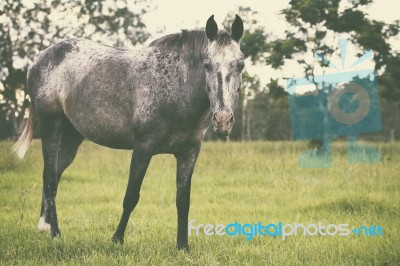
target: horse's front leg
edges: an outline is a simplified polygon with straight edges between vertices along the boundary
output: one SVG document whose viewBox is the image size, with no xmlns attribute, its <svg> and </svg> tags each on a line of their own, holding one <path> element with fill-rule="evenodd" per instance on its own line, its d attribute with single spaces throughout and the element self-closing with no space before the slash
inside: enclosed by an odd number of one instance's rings
<svg viewBox="0 0 400 266">
<path fill-rule="evenodd" d="M 188 216 L 190 205 L 190 199 L 191 179 L 194 168 L 200 149 L 200 144 L 199 144 L 188 152 L 182 154 L 176 155 L 177 163 L 177 170 L 176 185 L 177 187 L 176 202 L 178 217 L 177 247 L 179 250 L 183 249 L 189 252 L 188 235 Z"/>
<path fill-rule="evenodd" d="M 128 184 L 126 192 L 123 203 L 123 212 L 117 229 L 115 233 L 112 238 L 112 242 L 123 244 L 124 240 L 124 235 L 127 224 L 131 213 L 136 206 L 139 200 L 140 194 L 140 190 L 142 182 L 149 164 L 152 156 L 151 152 L 147 149 L 140 147 L 140 145 L 136 145 L 132 156 L 130 168 L 130 172 Z"/>
</svg>

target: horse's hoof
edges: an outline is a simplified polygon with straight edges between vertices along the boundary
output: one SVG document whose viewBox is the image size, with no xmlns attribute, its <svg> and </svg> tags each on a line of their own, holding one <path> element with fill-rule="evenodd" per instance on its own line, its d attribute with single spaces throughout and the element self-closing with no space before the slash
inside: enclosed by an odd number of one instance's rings
<svg viewBox="0 0 400 266">
<path fill-rule="evenodd" d="M 42 216 L 39 220 L 39 222 L 38 226 L 39 232 L 43 233 L 47 233 L 50 232 L 51 227 L 50 224 L 49 224 L 45 222 L 45 218 L 43 217 Z"/>
<path fill-rule="evenodd" d="M 120 236 L 114 235 L 112 238 L 112 242 L 115 244 L 121 244 L 121 246 L 124 242 L 124 236 Z"/>
<path fill-rule="evenodd" d="M 51 228 L 51 236 L 54 240 L 54 238 L 58 238 L 61 237 L 61 233 L 58 228 L 54 230 Z"/>
<path fill-rule="evenodd" d="M 186 253 L 190 253 L 190 249 L 188 244 L 187 243 L 185 244 L 178 243 L 177 245 L 177 249 L 180 250 L 184 250 Z"/>
</svg>

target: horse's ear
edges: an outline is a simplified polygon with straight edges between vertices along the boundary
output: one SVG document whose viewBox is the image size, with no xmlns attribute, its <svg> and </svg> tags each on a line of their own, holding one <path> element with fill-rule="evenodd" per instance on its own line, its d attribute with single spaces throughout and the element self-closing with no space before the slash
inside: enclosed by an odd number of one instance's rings
<svg viewBox="0 0 400 266">
<path fill-rule="evenodd" d="M 214 15 L 213 15 L 207 20 L 206 27 L 206 35 L 209 40 L 214 40 L 218 32 L 218 27 L 214 19 Z"/>
<path fill-rule="evenodd" d="M 244 30 L 243 22 L 241 18 L 237 15 L 236 16 L 231 28 L 232 28 L 232 32 L 231 35 L 233 39 L 237 42 L 242 38 Z"/>
</svg>

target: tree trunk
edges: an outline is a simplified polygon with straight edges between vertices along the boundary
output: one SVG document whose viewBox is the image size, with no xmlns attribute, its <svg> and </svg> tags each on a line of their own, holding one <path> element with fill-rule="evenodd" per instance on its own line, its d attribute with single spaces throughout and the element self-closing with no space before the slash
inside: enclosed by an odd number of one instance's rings
<svg viewBox="0 0 400 266">
<path fill-rule="evenodd" d="M 389 142 L 394 142 L 395 138 L 395 131 L 397 130 L 390 128 L 389 131 Z"/>
<path fill-rule="evenodd" d="M 243 90 L 244 96 L 242 104 L 242 117 L 241 134 L 241 140 L 243 143 L 246 139 L 246 132 L 247 108 L 248 98 L 247 100 L 248 89 L 246 88 L 244 88 L 244 92 Z"/>
<path fill-rule="evenodd" d="M 251 118 L 251 114 L 249 114 L 247 115 L 246 128 L 246 139 L 247 141 L 251 141 L 251 131 L 250 124 Z"/>
</svg>

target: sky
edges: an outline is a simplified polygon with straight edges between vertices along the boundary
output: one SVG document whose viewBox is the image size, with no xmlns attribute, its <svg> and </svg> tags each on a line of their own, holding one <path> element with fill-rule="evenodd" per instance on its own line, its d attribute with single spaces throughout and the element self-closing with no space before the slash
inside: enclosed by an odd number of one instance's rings
<svg viewBox="0 0 400 266">
<path fill-rule="evenodd" d="M 271 30 L 278 25 L 280 30 L 284 31 L 284 21 L 278 17 L 278 12 L 286 6 L 288 1 L 284 0 L 277 1 L 255 0 L 208 0 L 194 1 L 190 0 L 186 1 L 182 0 L 153 0 L 152 3 L 156 6 L 156 10 L 152 12 L 145 18 L 150 31 L 154 33 L 159 29 L 165 28 L 165 33 L 172 33 L 184 28 L 190 29 L 204 27 L 205 23 L 209 16 L 214 15 L 217 23 L 222 23 L 228 14 L 237 11 L 240 6 L 247 6 L 260 13 L 259 19 L 262 25 Z"/>
<path fill-rule="evenodd" d="M 204 0 L 198 1 L 186 0 L 151 0 L 156 9 L 145 16 L 145 22 L 149 30 L 152 35 L 151 40 L 162 35 L 178 32 L 182 29 L 191 29 L 204 27 L 206 21 L 210 15 L 215 15 L 215 19 L 219 25 L 223 22 L 228 13 L 235 12 L 239 6 L 246 6 L 258 12 L 258 19 L 267 32 L 277 37 L 284 37 L 284 33 L 288 26 L 283 17 L 279 15 L 279 11 L 288 6 L 289 0 Z M 280 85 L 285 85 L 285 81 L 281 77 L 297 77 L 302 75 L 302 68 L 294 62 L 288 62 L 281 70 L 275 70 L 266 65 L 256 65 L 246 64 L 246 69 L 252 74 L 256 74 L 260 77 L 262 84 L 266 84 L 270 78 L 278 78 Z M 391 23 L 395 20 L 400 18 L 400 1 L 388 0 L 375 0 L 369 7 L 364 9 L 368 14 L 369 18 L 383 21 L 387 23 Z M 356 47 L 348 47 L 348 53 L 347 66 L 351 65 L 357 58 L 355 57 L 356 51 Z M 391 45 L 400 51 L 400 38 L 391 40 Z M 357 68 L 369 68 L 373 67 L 373 62 L 368 60 L 362 64 Z M 332 61 L 338 62 L 338 54 Z M 337 38 L 346 38 L 346 36 L 340 36 Z M 310 54 L 309 58 L 314 58 Z M 344 4 L 342 8 L 346 7 Z"/>
<path fill-rule="evenodd" d="M 237 11 L 239 6 L 250 7 L 259 13 L 260 24 L 266 28 L 266 30 L 281 36 L 286 28 L 286 24 L 283 17 L 279 15 L 279 11 L 288 6 L 289 0 L 202 0 L 198 1 L 188 0 L 151 0 L 156 9 L 145 16 L 145 21 L 147 26 L 151 33 L 156 36 L 158 31 L 164 29 L 164 33 L 173 33 L 184 29 L 188 29 L 204 27 L 208 17 L 214 14 L 217 23 L 222 23 L 228 13 Z M 397 19 L 400 19 L 400 1 L 396 0 L 375 0 L 369 7 L 365 9 L 372 19 L 381 20 L 385 22 L 392 22 Z"/>
</svg>

